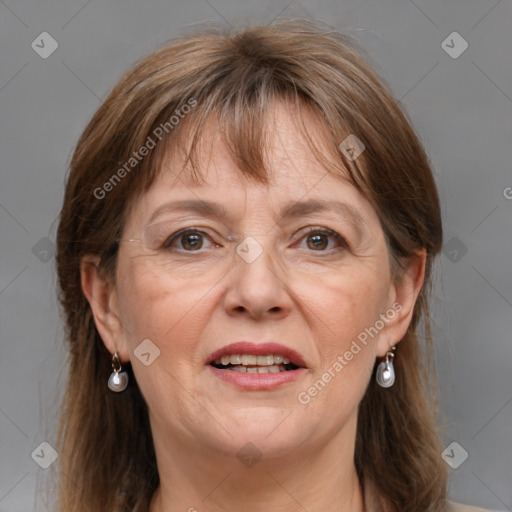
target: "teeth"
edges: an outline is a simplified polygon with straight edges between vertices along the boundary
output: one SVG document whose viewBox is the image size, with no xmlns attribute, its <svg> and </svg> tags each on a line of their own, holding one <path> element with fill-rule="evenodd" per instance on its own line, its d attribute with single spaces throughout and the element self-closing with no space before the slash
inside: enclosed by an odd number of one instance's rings
<svg viewBox="0 0 512 512">
<path fill-rule="evenodd" d="M 257 364 L 261 366 L 269 366 L 274 364 L 274 356 L 272 355 L 259 355 L 257 358 Z"/>
<path fill-rule="evenodd" d="M 228 370 L 240 372 L 245 373 L 277 373 L 287 371 L 284 365 L 259 366 L 250 366 L 237 365 L 226 368 Z"/>
<path fill-rule="evenodd" d="M 274 365 L 290 364 L 290 359 L 281 355 L 262 355 L 240 354 L 235 354 L 233 355 L 223 355 L 220 359 L 214 360 L 215 364 L 222 364 L 223 366 L 232 365 L 256 366 L 265 367 L 270 367 Z"/>
<path fill-rule="evenodd" d="M 241 359 L 241 355 L 231 355 L 230 358 L 230 363 L 233 365 L 238 365 L 242 363 Z"/>
<path fill-rule="evenodd" d="M 257 363 L 257 357 L 259 356 L 253 355 L 249 355 L 245 354 L 241 356 L 242 364 L 247 366 L 248 365 L 256 365 Z"/>
</svg>

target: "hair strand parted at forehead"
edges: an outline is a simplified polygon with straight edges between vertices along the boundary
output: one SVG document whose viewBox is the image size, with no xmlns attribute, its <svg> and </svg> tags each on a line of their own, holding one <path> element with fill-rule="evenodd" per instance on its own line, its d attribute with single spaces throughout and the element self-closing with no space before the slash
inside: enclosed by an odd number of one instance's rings
<svg viewBox="0 0 512 512">
<path fill-rule="evenodd" d="M 440 456 L 433 412 L 426 392 L 429 387 L 431 343 L 427 302 L 432 262 L 442 246 L 442 227 L 438 194 L 426 154 L 408 120 L 355 41 L 347 35 L 315 22 L 291 20 L 270 25 L 226 30 L 210 28 L 175 39 L 140 62 L 120 80 L 85 128 L 73 155 L 57 237 L 57 267 L 62 307 L 66 316 L 71 371 L 76 382 L 85 384 L 68 388 L 60 426 L 61 465 L 65 474 L 73 474 L 78 490 L 63 478 L 60 490 L 61 512 L 113 511 L 116 502 L 144 512 L 159 481 L 145 403 L 135 381 L 122 397 L 109 395 L 105 383 L 110 371 L 110 359 L 95 326 L 80 285 L 80 259 L 87 254 L 99 254 L 104 273 L 114 279 L 117 251 L 115 240 L 121 236 L 129 208 L 152 184 L 174 153 L 183 155 L 183 169 L 170 169 L 186 184 L 202 180 L 199 151 L 207 128 L 213 121 L 243 176 L 267 184 L 270 172 L 264 153 L 271 139 L 268 120 L 276 101 L 286 101 L 298 114 L 297 125 L 325 170 L 350 179 L 376 209 L 386 237 L 394 276 L 397 280 L 408 259 L 420 248 L 428 250 L 425 283 L 416 305 L 409 331 L 399 345 L 396 361 L 397 384 L 389 394 L 371 383 L 360 406 L 356 447 L 356 466 L 361 479 L 372 483 L 390 511 L 442 510 L 446 489 L 446 470 Z M 352 162 L 337 146 L 352 133 L 365 145 L 365 151 Z M 124 432 L 114 428 L 116 417 L 136 418 Z M 416 328 L 423 317 L 425 325 L 424 362 Z M 322 142 L 306 120 L 311 114 L 320 122 Z M 97 422 L 79 422 L 93 409 L 99 414 Z"/>
</svg>

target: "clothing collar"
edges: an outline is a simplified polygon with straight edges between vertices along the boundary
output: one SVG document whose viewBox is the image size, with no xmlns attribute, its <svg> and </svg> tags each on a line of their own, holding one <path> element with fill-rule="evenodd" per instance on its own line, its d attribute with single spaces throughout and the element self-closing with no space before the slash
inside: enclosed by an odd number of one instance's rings
<svg viewBox="0 0 512 512">
<path fill-rule="evenodd" d="M 371 480 L 367 478 L 363 478 L 362 484 L 363 488 L 364 503 L 365 507 L 365 512 L 386 512 L 386 508 L 382 504 L 381 500 L 378 499 L 376 487 Z"/>
</svg>

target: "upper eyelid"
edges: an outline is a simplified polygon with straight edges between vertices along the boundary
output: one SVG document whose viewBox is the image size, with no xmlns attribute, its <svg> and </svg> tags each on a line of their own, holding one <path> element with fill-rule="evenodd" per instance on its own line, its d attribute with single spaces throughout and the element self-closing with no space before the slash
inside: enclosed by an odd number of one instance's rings
<svg viewBox="0 0 512 512">
<path fill-rule="evenodd" d="M 164 242 L 164 244 L 166 240 L 175 240 L 184 235 L 190 232 L 193 233 L 199 233 L 206 236 L 207 237 L 213 242 L 212 237 L 207 232 L 202 229 L 191 227 L 189 228 L 184 228 L 180 230 L 179 230 L 168 237 Z M 224 238 L 226 238 L 231 241 L 233 241 L 237 238 L 233 235 L 229 235 Z"/>
</svg>

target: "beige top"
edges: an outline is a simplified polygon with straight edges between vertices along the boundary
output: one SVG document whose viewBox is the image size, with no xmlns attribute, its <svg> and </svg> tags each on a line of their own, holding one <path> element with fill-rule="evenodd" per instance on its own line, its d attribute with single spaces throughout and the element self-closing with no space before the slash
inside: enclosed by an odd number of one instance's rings
<svg viewBox="0 0 512 512">
<path fill-rule="evenodd" d="M 468 505 L 455 502 L 448 502 L 451 504 L 453 508 L 453 512 L 492 512 L 488 510 Z"/>
<path fill-rule="evenodd" d="M 366 512 L 384 512 L 383 507 L 373 498 L 374 494 L 373 490 L 373 486 L 369 481 L 368 483 L 365 481 L 363 486 L 364 498 Z M 469 505 L 451 501 L 448 502 L 452 509 L 452 512 L 492 512 L 491 510 L 485 509 L 480 508 Z"/>
</svg>

